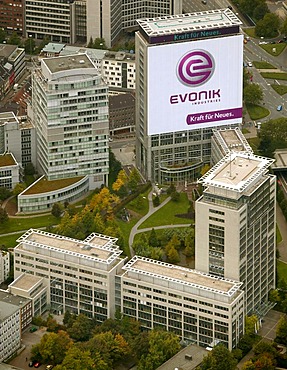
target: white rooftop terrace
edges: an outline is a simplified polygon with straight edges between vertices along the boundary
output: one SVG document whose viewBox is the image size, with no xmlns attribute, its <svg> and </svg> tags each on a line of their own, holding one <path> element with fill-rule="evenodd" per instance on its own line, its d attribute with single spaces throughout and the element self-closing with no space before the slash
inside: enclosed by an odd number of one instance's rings
<svg viewBox="0 0 287 370">
<path fill-rule="evenodd" d="M 25 246 L 29 245 L 52 250 L 62 253 L 68 254 L 82 258 L 86 258 L 92 260 L 108 264 L 113 262 L 122 252 L 117 246 L 113 246 L 108 242 L 115 238 L 104 237 L 100 235 L 94 234 L 92 242 L 84 241 L 46 232 L 41 230 L 30 229 L 17 240 L 19 244 L 15 247 L 18 249 L 25 249 Z"/>
<path fill-rule="evenodd" d="M 145 32 L 148 36 L 165 35 L 184 32 L 188 32 L 204 30 L 212 30 L 212 29 L 228 27 L 242 24 L 241 20 L 228 8 L 226 9 L 220 9 L 176 15 L 141 19 L 137 21 L 139 25 Z"/>
<path fill-rule="evenodd" d="M 215 276 L 191 269 L 143 257 L 135 256 L 122 268 L 128 272 L 133 272 L 142 275 L 150 276 L 171 282 L 175 282 L 180 284 L 226 296 L 231 297 L 240 290 L 242 283 L 225 278 Z"/>
<path fill-rule="evenodd" d="M 234 191 L 241 192 L 245 190 L 257 180 L 267 173 L 269 168 L 274 161 L 273 159 L 265 158 L 248 153 L 231 151 L 229 155 L 226 156 L 214 166 L 202 177 L 198 181 L 205 186 L 211 186 Z"/>
</svg>

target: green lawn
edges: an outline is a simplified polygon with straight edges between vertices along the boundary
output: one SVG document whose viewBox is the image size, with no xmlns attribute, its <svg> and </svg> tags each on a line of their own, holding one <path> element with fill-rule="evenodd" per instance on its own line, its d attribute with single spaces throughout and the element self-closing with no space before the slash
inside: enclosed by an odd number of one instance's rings
<svg viewBox="0 0 287 370">
<path fill-rule="evenodd" d="M 263 107 L 256 105 L 252 105 L 246 104 L 246 107 L 248 111 L 249 115 L 252 120 L 256 120 L 261 119 L 269 115 L 270 113 L 271 112 L 267 109 Z"/>
<path fill-rule="evenodd" d="M 0 247 L 3 246 L 3 248 L 7 249 L 9 248 L 13 248 L 15 247 L 17 243 L 16 240 L 24 233 L 20 233 L 18 234 L 14 234 L 6 236 L 0 236 Z"/>
<path fill-rule="evenodd" d="M 266 79 L 283 80 L 287 80 L 287 73 L 273 72 L 261 72 L 262 77 L 266 78 Z"/>
<path fill-rule="evenodd" d="M 146 232 L 138 233 L 137 233 L 134 238 L 134 242 L 138 240 L 141 236 L 146 235 L 148 239 L 149 238 L 151 231 Z M 157 230 L 155 229 L 156 234 L 159 239 L 161 239 L 163 234 L 165 231 L 165 229 L 159 229 Z M 190 228 L 190 226 L 177 228 L 176 226 L 171 230 L 179 230 L 183 232 L 185 230 L 189 230 Z"/>
<path fill-rule="evenodd" d="M 262 44 L 260 45 L 265 51 L 274 56 L 277 56 L 281 54 L 285 48 L 286 47 L 286 43 L 282 43 L 278 44 Z M 275 49 L 275 52 L 272 51 Z"/>
<path fill-rule="evenodd" d="M 180 193 L 180 200 L 177 202 L 169 201 L 165 206 L 161 208 L 150 216 L 144 223 L 140 225 L 139 229 L 164 225 L 189 224 L 193 222 L 193 220 L 181 218 L 174 216 L 177 214 L 183 214 L 187 212 L 189 207 L 189 201 L 186 193 Z"/>
<path fill-rule="evenodd" d="M 149 209 L 148 194 L 150 191 L 150 189 L 148 189 L 145 193 L 141 194 L 136 198 L 127 204 L 126 208 L 139 214 L 142 216 L 143 216 L 147 213 Z M 142 197 L 142 200 L 139 204 L 138 199 L 140 197 Z"/>
<path fill-rule="evenodd" d="M 261 140 L 257 137 L 253 137 L 255 138 L 251 138 L 247 139 L 248 142 L 255 154 L 258 153 L 258 148 L 260 141 Z"/>
<path fill-rule="evenodd" d="M 14 232 L 18 231 L 27 230 L 31 228 L 36 228 L 45 227 L 50 225 L 54 225 L 59 223 L 59 219 L 58 219 L 51 215 L 45 215 L 43 216 L 36 217 L 14 218 L 10 218 L 8 222 L 3 225 L 0 225 L 0 234 L 2 234 Z"/>
<path fill-rule="evenodd" d="M 255 27 L 250 27 L 252 28 L 244 28 L 244 32 L 249 36 L 254 38 L 258 38 L 255 34 Z"/>
<path fill-rule="evenodd" d="M 283 279 L 285 279 L 286 281 L 287 273 L 287 264 L 278 260 L 277 261 L 277 268 L 278 280 Z"/>
<path fill-rule="evenodd" d="M 258 69 L 275 69 L 278 68 L 269 63 L 264 61 L 253 61 L 253 65 Z"/>
<path fill-rule="evenodd" d="M 132 228 L 137 222 L 140 219 L 138 218 L 134 218 L 129 221 L 130 222 L 125 222 L 121 220 L 117 220 L 117 223 L 122 232 L 124 241 L 124 245 L 123 248 L 124 254 L 130 257 L 129 242 L 129 238 L 130 232 Z"/>
<path fill-rule="evenodd" d="M 285 85 L 271 84 L 271 86 L 278 94 L 282 96 L 283 95 L 287 93 L 287 86 Z"/>
</svg>

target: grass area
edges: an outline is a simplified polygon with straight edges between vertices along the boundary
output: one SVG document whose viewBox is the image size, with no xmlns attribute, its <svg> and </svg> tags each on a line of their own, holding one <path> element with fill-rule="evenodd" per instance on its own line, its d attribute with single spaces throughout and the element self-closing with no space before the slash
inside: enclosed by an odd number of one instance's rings
<svg viewBox="0 0 287 370">
<path fill-rule="evenodd" d="M 247 134 L 251 132 L 248 130 L 249 129 L 244 128 L 243 127 L 242 132 L 243 134 Z"/>
<path fill-rule="evenodd" d="M 13 248 L 15 247 L 17 243 L 16 241 L 23 233 L 16 234 L 5 236 L 0 236 L 0 246 L 2 246 L 6 248 L 4 249 Z"/>
<path fill-rule="evenodd" d="M 119 227 L 122 232 L 124 241 L 124 245 L 123 248 L 124 254 L 130 257 L 129 242 L 129 238 L 130 232 L 132 228 L 137 222 L 140 219 L 138 218 L 132 218 L 129 222 L 125 222 L 123 221 L 118 219 L 117 222 Z"/>
<path fill-rule="evenodd" d="M 167 225 L 185 224 L 190 224 L 193 220 L 182 218 L 176 217 L 175 214 L 183 214 L 187 212 L 189 207 L 189 201 L 186 193 L 181 193 L 180 198 L 178 202 L 169 201 L 165 206 L 161 208 L 150 216 L 144 223 L 140 225 L 139 229 L 158 226 Z"/>
<path fill-rule="evenodd" d="M 148 239 L 149 238 L 151 231 L 146 231 L 148 232 L 137 233 L 134 238 L 134 242 L 138 240 L 141 236 L 146 235 Z M 164 234 L 165 230 L 166 229 L 159 229 L 157 230 L 155 229 L 156 234 L 158 239 L 162 239 L 162 235 Z M 178 228 L 176 227 L 172 228 L 172 230 L 181 230 L 179 231 L 189 230 L 190 228 L 190 226 L 185 227 L 187 228 L 183 227 Z"/>
<path fill-rule="evenodd" d="M 277 270 L 278 280 L 283 279 L 285 279 L 286 281 L 287 271 L 287 264 L 281 261 L 277 260 Z"/>
<path fill-rule="evenodd" d="M 261 119 L 269 115 L 270 113 L 271 112 L 267 109 L 263 107 L 256 105 L 248 105 L 250 104 L 246 105 L 247 110 L 249 115 L 252 120 L 256 120 Z"/>
<path fill-rule="evenodd" d="M 260 143 L 260 139 L 258 137 L 255 137 L 247 139 L 248 142 L 255 154 L 259 153 L 258 152 L 258 147 Z"/>
<path fill-rule="evenodd" d="M 255 68 L 260 69 L 276 69 L 278 68 L 269 63 L 264 61 L 253 61 L 253 66 L 254 64 Z"/>
<path fill-rule="evenodd" d="M 287 86 L 285 85 L 271 84 L 271 86 L 278 94 L 282 96 L 283 95 L 287 93 Z"/>
<path fill-rule="evenodd" d="M 279 44 L 262 44 L 259 46 L 265 50 L 265 51 L 274 56 L 277 56 L 281 54 L 285 48 L 286 47 L 286 43 L 281 43 Z M 272 51 L 275 50 L 275 52 Z"/>
<path fill-rule="evenodd" d="M 150 189 L 148 189 L 145 193 L 141 194 L 136 198 L 127 204 L 126 208 L 143 216 L 147 213 L 149 209 L 148 194 L 150 191 Z M 139 197 L 143 198 L 139 201 Z"/>
<path fill-rule="evenodd" d="M 282 80 L 287 80 L 287 73 L 273 72 L 261 72 L 261 76 L 267 79 Z"/>
<path fill-rule="evenodd" d="M 276 242 L 277 244 L 281 242 L 282 241 L 282 237 L 279 229 L 277 225 L 276 226 Z"/>
<path fill-rule="evenodd" d="M 58 224 L 60 220 L 51 215 L 44 215 L 42 216 L 36 217 L 14 218 L 10 218 L 8 222 L 4 224 L 0 225 L 0 234 L 9 233 L 18 231 L 27 230 L 31 228 L 38 228 Z"/>
<path fill-rule="evenodd" d="M 80 177 L 69 178 L 50 181 L 48 180 L 44 177 L 29 189 L 25 191 L 25 195 L 35 194 L 48 192 L 64 188 L 73 184 L 74 184 L 79 181 L 84 177 L 82 176 Z"/>
<path fill-rule="evenodd" d="M 255 27 L 251 27 L 253 28 L 244 28 L 244 32 L 249 36 L 254 38 L 258 38 L 255 34 Z"/>
</svg>

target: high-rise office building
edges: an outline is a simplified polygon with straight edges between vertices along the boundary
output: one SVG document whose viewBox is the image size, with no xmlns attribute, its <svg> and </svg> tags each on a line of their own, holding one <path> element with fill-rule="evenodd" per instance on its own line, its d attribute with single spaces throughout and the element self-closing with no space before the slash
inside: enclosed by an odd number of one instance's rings
<svg viewBox="0 0 287 370">
<path fill-rule="evenodd" d="M 108 179 L 109 165 L 108 139 L 109 135 L 108 106 L 108 88 L 94 64 L 86 54 L 79 54 L 68 56 L 42 59 L 40 65 L 34 71 L 32 75 L 32 105 L 33 115 L 32 119 L 35 125 L 37 136 L 37 166 L 40 173 L 46 175 L 48 180 L 53 180 L 83 176 L 89 176 L 89 188 L 93 189 L 107 183 Z"/>
<path fill-rule="evenodd" d="M 276 177 L 268 173 L 269 166 L 273 163 L 272 159 L 260 157 L 248 152 L 237 153 L 232 151 L 199 180 L 204 187 L 203 196 L 196 201 L 195 248 L 195 268 L 201 271 L 236 280 L 242 282 L 245 295 L 245 306 L 247 314 L 257 313 L 261 317 L 270 308 L 268 304 L 268 292 L 275 287 L 276 236 L 275 231 Z"/>
<path fill-rule="evenodd" d="M 162 183 L 178 183 L 199 177 L 200 170 L 203 165 L 210 162 L 212 130 L 217 127 L 237 127 L 242 120 L 242 83 L 243 37 L 240 33 L 240 21 L 230 9 L 214 10 L 191 14 L 187 14 L 139 20 L 139 30 L 136 34 L 136 94 L 136 165 L 147 180 Z"/>
<path fill-rule="evenodd" d="M 155 17 L 167 15 L 178 14 L 182 13 L 182 0 L 156 0 L 150 1 L 144 0 L 86 0 L 87 12 L 87 42 L 92 38 L 104 38 L 107 47 L 111 47 L 115 42 L 123 30 L 133 30 L 137 28 L 137 19 Z"/>
</svg>

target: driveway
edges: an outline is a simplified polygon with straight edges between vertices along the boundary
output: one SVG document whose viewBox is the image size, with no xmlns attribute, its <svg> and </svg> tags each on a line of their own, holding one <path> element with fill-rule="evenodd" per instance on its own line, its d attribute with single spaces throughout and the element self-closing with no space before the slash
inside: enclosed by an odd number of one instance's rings
<svg viewBox="0 0 287 370">
<path fill-rule="evenodd" d="M 26 370 L 31 369 L 28 365 L 31 355 L 31 349 L 33 345 L 39 343 L 42 337 L 46 332 L 46 328 L 39 328 L 36 332 L 30 333 L 29 330 L 25 331 L 22 335 L 22 347 L 25 347 L 19 355 L 9 362 L 10 365 L 16 366 L 21 369 Z M 45 365 L 41 365 L 38 369 L 45 369 Z"/>
</svg>

